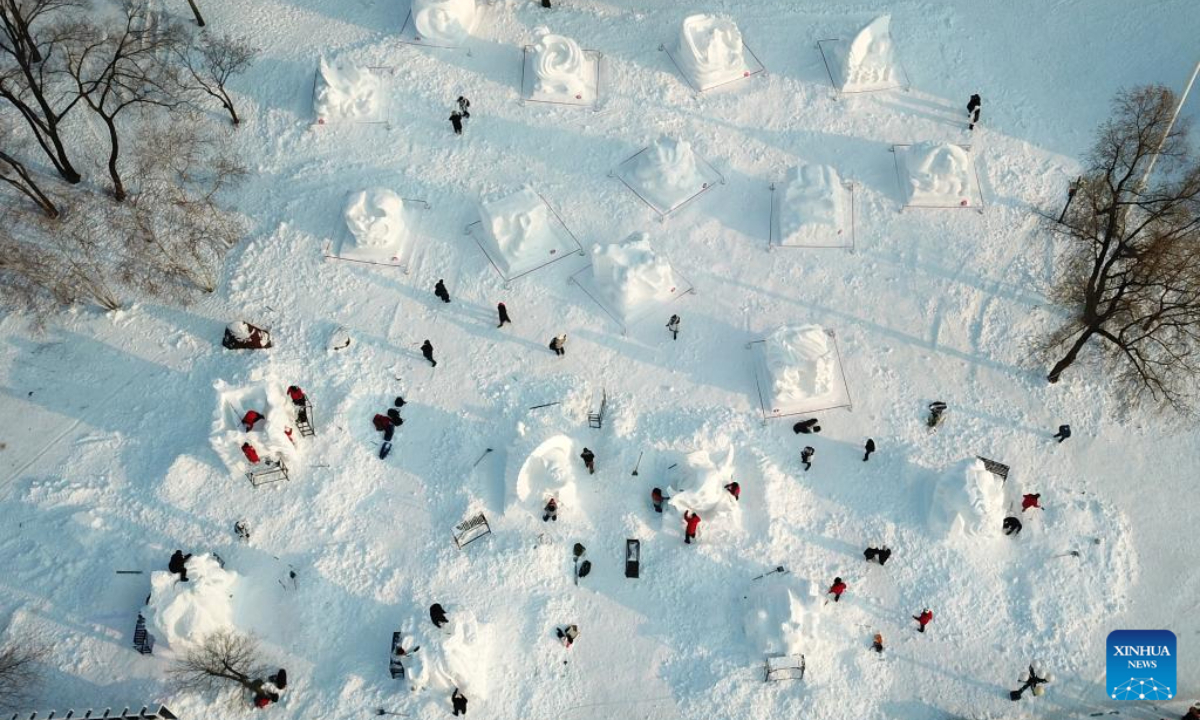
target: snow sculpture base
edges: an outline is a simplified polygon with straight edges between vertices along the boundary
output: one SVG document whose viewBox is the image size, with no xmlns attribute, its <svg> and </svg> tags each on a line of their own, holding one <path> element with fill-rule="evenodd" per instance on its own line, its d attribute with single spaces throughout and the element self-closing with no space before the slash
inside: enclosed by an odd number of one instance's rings
<svg viewBox="0 0 1200 720">
<path fill-rule="evenodd" d="M 925 142 L 911 145 L 893 145 L 893 150 L 897 176 L 906 208 L 943 209 L 975 209 L 982 212 L 984 205 L 979 177 L 969 145 Z"/>
<path fill-rule="evenodd" d="M 523 50 L 521 84 L 521 97 L 523 102 L 545 103 L 599 109 L 601 98 L 601 73 L 603 54 L 594 50 L 582 50 L 582 67 L 579 72 L 581 83 L 574 92 L 551 92 L 538 80 L 537 66 L 536 45 L 524 45 Z"/>
<path fill-rule="evenodd" d="M 743 625 L 747 641 L 756 653 L 769 657 L 781 657 L 796 656 L 811 651 L 820 626 L 820 612 L 823 600 L 816 583 L 784 574 L 767 576 L 760 580 L 752 582 L 746 594 L 747 605 Z"/>
<path fill-rule="evenodd" d="M 322 58 L 315 74 L 312 95 L 313 110 L 316 125 L 342 124 L 387 124 L 389 120 L 388 110 L 389 99 L 384 76 L 393 74 L 394 69 L 385 67 L 364 67 L 330 64 Z"/>
<path fill-rule="evenodd" d="M 835 333 L 815 325 L 782 326 L 766 339 L 750 342 L 746 348 L 751 351 L 757 392 L 764 419 L 780 418 L 838 408 L 853 408 Z"/>
<path fill-rule="evenodd" d="M 906 72 L 898 58 L 890 30 L 890 16 L 884 15 L 874 20 L 858 32 L 852 40 L 826 39 L 818 41 L 818 47 L 832 85 L 839 93 L 848 94 L 879 91 L 900 88 L 908 89 L 910 83 Z"/>
<path fill-rule="evenodd" d="M 705 14 L 696 14 L 683 19 L 678 39 L 659 46 L 668 56 L 684 80 L 697 92 L 704 92 L 742 80 L 764 72 L 765 68 L 750 48 L 744 42 L 740 31 L 731 19 Z"/>
<path fill-rule="evenodd" d="M 469 38 L 480 29 L 487 4 L 477 3 L 473 0 L 413 0 L 399 35 L 399 42 L 406 44 L 445 49 L 456 49 L 464 46 Z M 427 13 L 436 13 L 440 10 L 445 12 L 440 19 Z"/>
<path fill-rule="evenodd" d="M 371 189 L 366 191 L 349 193 L 343 207 L 339 231 L 334 234 L 335 239 L 326 244 L 324 256 L 327 259 L 400 268 L 405 273 L 409 272 L 418 244 L 421 211 L 431 209 L 430 204 L 424 200 L 401 198 L 390 190 Z M 385 242 L 377 242 L 369 238 L 359 238 L 365 234 L 378 235 L 384 232 L 382 224 L 391 219 L 386 216 L 395 212 L 399 201 L 402 229 L 389 228 L 391 237 Z M 357 216 L 356 228 L 351 226 L 353 216 Z"/>
<path fill-rule="evenodd" d="M 725 184 L 725 178 L 709 163 L 693 150 L 689 142 L 663 137 L 624 161 L 611 173 L 657 214 L 661 220 L 719 184 Z"/>
<path fill-rule="evenodd" d="M 855 242 L 854 207 L 854 184 L 843 182 L 833 167 L 809 165 L 790 168 L 784 181 L 771 184 L 772 197 L 769 247 L 774 246 L 789 248 L 842 248 L 853 249 Z"/>
<path fill-rule="evenodd" d="M 224 570 L 213 556 L 206 554 L 190 557 L 185 564 L 189 581 L 183 582 L 174 572 L 158 571 L 151 573 L 151 591 L 145 614 L 148 630 L 156 637 L 177 652 L 202 644 L 208 636 L 217 632 L 235 630 L 233 598 L 238 595 L 238 573 Z"/>
<path fill-rule="evenodd" d="M 504 197 L 480 203 L 480 220 L 467 226 L 466 233 L 472 236 L 489 261 L 506 283 L 567 257 L 574 253 L 583 254 L 582 246 L 557 214 L 540 194 L 528 187 Z"/>
<path fill-rule="evenodd" d="M 593 246 L 592 264 L 574 273 L 568 281 L 577 286 L 627 333 L 633 324 L 647 318 L 660 316 L 665 320 L 670 314 L 668 306 L 685 295 L 694 292 L 694 286 L 672 266 L 666 258 L 656 252 L 645 233 L 634 233 L 620 243 Z"/>
</svg>

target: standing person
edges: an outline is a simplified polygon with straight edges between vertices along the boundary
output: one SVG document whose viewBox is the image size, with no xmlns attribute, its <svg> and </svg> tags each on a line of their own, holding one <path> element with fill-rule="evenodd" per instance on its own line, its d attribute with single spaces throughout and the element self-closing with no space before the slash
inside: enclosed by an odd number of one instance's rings
<svg viewBox="0 0 1200 720">
<path fill-rule="evenodd" d="M 554 337 L 549 344 L 549 347 L 559 356 L 565 356 L 565 344 L 567 340 L 567 335 L 564 333 Z"/>
<path fill-rule="evenodd" d="M 848 587 L 841 577 L 835 577 L 833 583 L 827 592 L 827 595 L 832 595 L 835 603 L 840 601 L 840 597 Z"/>
<path fill-rule="evenodd" d="M 467 712 L 467 699 L 456 686 L 453 691 L 451 699 L 453 707 L 453 715 L 456 716 L 461 715 L 465 716 Z"/>
<path fill-rule="evenodd" d="M 1022 512 L 1023 512 L 1029 509 L 1044 509 L 1039 505 L 1040 494 L 1036 493 L 1023 495 L 1022 504 Z"/>
<path fill-rule="evenodd" d="M 463 96 L 459 96 L 456 101 L 459 109 L 459 111 L 464 119 L 470 119 L 470 114 L 469 109 L 470 105 L 470 101 Z"/>
<path fill-rule="evenodd" d="M 670 318 L 668 323 L 666 326 L 673 336 L 673 340 L 677 340 L 681 319 L 677 314 L 673 314 Z"/>
<path fill-rule="evenodd" d="M 451 302 L 449 294 L 443 279 L 439 279 L 435 285 L 434 294 L 445 303 L 449 303 Z"/>
<path fill-rule="evenodd" d="M 685 544 L 691 544 L 692 540 L 696 538 L 698 529 L 701 519 L 699 515 L 690 511 L 685 511 L 683 517 L 686 523 L 685 536 Z"/>
<path fill-rule="evenodd" d="M 246 520 L 237 520 L 234 526 L 235 533 L 240 541 L 249 542 L 251 535 L 250 527 Z"/>
<path fill-rule="evenodd" d="M 734 497 L 735 501 L 740 501 L 740 485 L 735 481 L 725 485 L 724 488 L 727 491 Z"/>
<path fill-rule="evenodd" d="M 432 623 L 439 629 L 443 627 L 448 621 L 447 615 L 443 607 L 439 603 L 435 603 L 429 607 L 429 612 Z"/>
<path fill-rule="evenodd" d="M 293 385 L 288 387 L 286 391 L 296 410 L 297 414 L 296 418 L 298 423 L 304 424 L 308 422 L 307 409 L 308 400 L 306 395 L 300 387 Z"/>
<path fill-rule="evenodd" d="M 982 103 L 981 98 L 979 94 L 972 94 L 967 105 L 968 123 L 968 129 L 973 130 L 975 125 L 979 120 Z"/>
<path fill-rule="evenodd" d="M 436 367 L 437 363 L 433 356 L 433 347 L 430 340 L 426 339 L 421 347 L 421 351 L 425 359 L 430 362 L 432 367 Z"/>
<path fill-rule="evenodd" d="M 870 455 L 876 451 L 876 445 L 872 438 L 868 438 L 865 445 L 865 454 L 864 452 L 863 462 L 868 462 Z"/>
<path fill-rule="evenodd" d="M 1052 436 L 1054 438 L 1061 444 L 1062 442 L 1071 437 L 1071 428 L 1067 423 L 1059 426 L 1057 433 Z"/>
<path fill-rule="evenodd" d="M 815 454 L 815 449 L 810 446 L 806 446 L 802 451 L 800 456 L 801 462 L 804 466 L 805 471 L 808 471 L 812 465 L 812 459 Z"/>
<path fill-rule="evenodd" d="M 454 111 L 449 118 L 453 128 L 454 134 L 461 136 L 463 133 L 463 128 L 462 121 L 463 117 L 460 112 Z"/>
<path fill-rule="evenodd" d="M 568 650 L 571 647 L 579 635 L 579 628 L 574 623 L 563 628 L 556 628 L 556 635 Z"/>
<path fill-rule="evenodd" d="M 927 625 L 933 620 L 933 612 L 926 607 L 919 616 L 913 616 L 913 619 L 919 623 L 918 631 L 924 633 Z"/>
<path fill-rule="evenodd" d="M 551 497 L 545 505 L 543 519 L 544 522 L 552 520 L 556 522 L 557 520 L 557 514 L 558 506 L 555 498 Z"/>
<path fill-rule="evenodd" d="M 663 511 L 664 496 L 660 488 L 656 487 L 652 489 L 651 496 L 652 504 L 656 513 L 662 513 Z"/>
<path fill-rule="evenodd" d="M 589 474 L 594 474 L 595 468 L 595 455 L 589 448 L 585 447 L 580 456 L 584 462 Z"/>
<path fill-rule="evenodd" d="M 884 649 L 883 639 L 881 633 L 876 633 L 873 638 L 872 649 L 873 650 L 878 653 L 882 653 Z"/>
<path fill-rule="evenodd" d="M 511 320 L 508 313 L 505 303 L 501 302 L 497 304 L 497 309 L 499 320 L 498 328 L 502 328 L 506 324 L 511 324 Z"/>
</svg>

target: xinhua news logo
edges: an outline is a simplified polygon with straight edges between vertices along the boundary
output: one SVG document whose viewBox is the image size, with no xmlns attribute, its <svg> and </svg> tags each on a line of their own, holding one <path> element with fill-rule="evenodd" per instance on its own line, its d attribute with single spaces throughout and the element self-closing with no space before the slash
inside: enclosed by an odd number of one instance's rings
<svg viewBox="0 0 1200 720">
<path fill-rule="evenodd" d="M 1109 634 L 1107 640 L 1106 682 L 1109 698 L 1116 700 L 1170 700 L 1175 696 L 1177 674 L 1176 637 L 1173 632 L 1166 630 L 1116 630 Z"/>
</svg>

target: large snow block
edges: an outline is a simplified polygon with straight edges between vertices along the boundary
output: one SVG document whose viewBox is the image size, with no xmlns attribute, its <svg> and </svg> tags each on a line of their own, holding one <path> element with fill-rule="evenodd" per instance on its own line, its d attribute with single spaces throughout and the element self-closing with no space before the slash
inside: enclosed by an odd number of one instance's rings
<svg viewBox="0 0 1200 720">
<path fill-rule="evenodd" d="M 661 217 L 668 215 L 725 180 L 720 173 L 696 153 L 690 143 L 684 140 L 664 136 L 625 161 L 615 171 L 614 175 Z"/>
<path fill-rule="evenodd" d="M 750 349 L 756 352 L 755 364 L 756 384 L 764 418 L 782 417 L 828 409 L 851 406 L 851 400 L 835 335 L 832 331 L 813 324 L 780 327 L 765 339 L 750 344 Z"/>
<path fill-rule="evenodd" d="M 949 143 L 923 142 L 911 145 L 897 145 L 893 147 L 898 174 L 905 200 L 905 207 L 954 209 L 961 208 L 981 208 L 983 203 L 977 174 L 970 147 Z"/>
<path fill-rule="evenodd" d="M 238 387 L 220 380 L 213 383 L 218 398 L 211 427 L 210 443 L 233 475 L 250 474 L 265 470 L 268 463 L 284 462 L 291 466 L 300 459 L 296 442 L 299 433 L 294 430 L 295 421 L 294 406 L 285 393 L 287 384 L 264 378 Z M 248 430 L 243 420 L 251 410 L 263 417 Z M 251 463 L 242 449 L 247 442 L 259 457 L 259 463 Z"/>
<path fill-rule="evenodd" d="M 526 187 L 504 197 L 479 203 L 480 220 L 467 228 L 499 274 L 507 281 L 532 272 L 582 249 L 578 242 L 542 197 L 530 188 Z"/>
<path fill-rule="evenodd" d="M 670 497 L 668 504 L 681 513 L 688 511 L 699 514 L 705 523 L 709 523 L 719 517 L 728 515 L 733 525 L 740 525 L 740 504 L 724 487 L 733 480 L 734 447 L 730 445 L 719 462 L 715 461 L 707 450 L 698 450 L 688 453 L 671 476 L 667 492 Z"/>
<path fill-rule="evenodd" d="M 821 592 L 814 582 L 783 574 L 766 576 L 752 583 L 746 594 L 747 602 L 743 625 L 747 640 L 756 653 L 768 656 L 792 656 L 811 651 L 811 644 L 815 641 L 820 624 Z"/>
<path fill-rule="evenodd" d="M 151 591 L 145 614 L 148 629 L 155 637 L 164 641 L 175 651 L 202 644 L 210 634 L 235 629 L 233 599 L 238 593 L 239 577 L 237 573 L 225 570 L 212 555 L 195 555 L 185 562 L 189 581 L 181 581 L 175 573 L 165 571 L 153 572 L 151 576 Z"/>
<path fill-rule="evenodd" d="M 822 165 L 800 165 L 789 169 L 784 181 L 774 186 L 772 214 L 772 243 L 784 247 L 854 247 L 853 212 L 853 196 L 851 188 L 843 182 L 835 168 Z"/>
<path fill-rule="evenodd" d="M 313 98 L 314 114 L 318 125 L 341 123 L 387 123 L 387 103 L 384 81 L 371 68 L 355 66 L 348 64 L 331 64 L 321 57 L 314 85 Z"/>
</svg>

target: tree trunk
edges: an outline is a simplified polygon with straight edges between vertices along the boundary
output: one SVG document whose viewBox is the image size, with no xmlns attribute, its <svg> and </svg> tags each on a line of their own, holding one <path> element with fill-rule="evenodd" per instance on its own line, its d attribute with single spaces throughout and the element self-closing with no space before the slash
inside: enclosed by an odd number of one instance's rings
<svg viewBox="0 0 1200 720">
<path fill-rule="evenodd" d="M 110 154 L 108 162 L 108 169 L 113 185 L 114 198 L 119 202 L 123 202 L 128 197 L 118 170 L 117 163 L 119 155 L 119 140 L 115 124 L 115 118 L 103 117 L 109 130 L 110 144 Z"/>
<path fill-rule="evenodd" d="M 196 3 L 195 0 L 188 0 L 188 3 L 194 15 L 196 21 L 199 27 L 205 27 L 206 24 Z"/>
<path fill-rule="evenodd" d="M 1089 327 L 1079 337 L 1068 351 L 1055 365 L 1051 370 L 1047 377 L 1048 382 L 1053 384 L 1058 382 L 1063 371 L 1075 362 L 1080 352 L 1096 331 Z"/>
<path fill-rule="evenodd" d="M 0 151 L 0 163 L 8 164 L 18 176 L 19 181 L 6 178 L 0 175 L 0 180 L 7 182 L 38 205 L 49 218 L 54 219 L 59 216 L 59 210 L 54 204 L 41 190 L 34 179 L 20 162 Z"/>
</svg>

